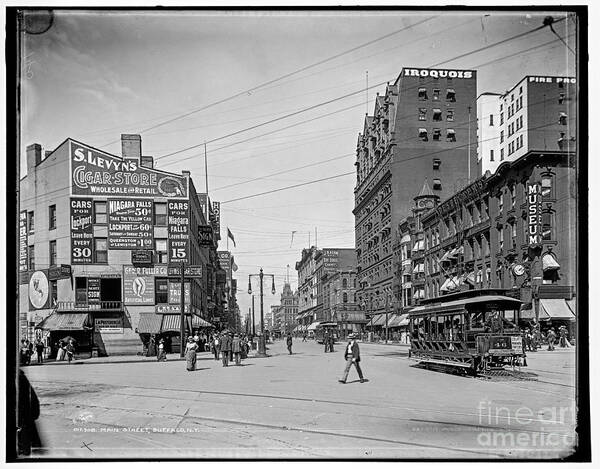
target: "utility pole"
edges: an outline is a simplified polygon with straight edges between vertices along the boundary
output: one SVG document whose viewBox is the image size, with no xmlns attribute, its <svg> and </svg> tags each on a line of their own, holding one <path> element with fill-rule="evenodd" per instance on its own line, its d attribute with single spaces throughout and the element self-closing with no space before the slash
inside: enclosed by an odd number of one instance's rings
<svg viewBox="0 0 600 469">
<path fill-rule="evenodd" d="M 252 336 L 254 337 L 256 333 L 255 332 L 255 315 L 254 313 L 255 309 L 255 305 L 254 300 L 255 298 L 253 294 L 252 296 Z"/>
<path fill-rule="evenodd" d="M 264 303 L 263 282 L 264 276 L 270 276 L 272 279 L 272 288 L 271 293 L 274 295 L 276 291 L 275 289 L 274 276 L 273 274 L 264 274 L 262 268 L 260 268 L 259 274 L 249 274 L 248 289 L 248 294 L 252 294 L 251 281 L 251 276 L 258 276 L 260 280 L 260 330 L 261 334 L 259 340 L 259 346 L 258 355 L 266 358 L 266 344 L 264 330 Z"/>
<path fill-rule="evenodd" d="M 185 263 L 181 262 L 180 280 L 181 284 L 180 314 L 180 357 L 184 358 L 184 324 L 185 316 L 184 312 L 185 302 L 185 291 L 184 287 L 185 271 Z"/>
</svg>

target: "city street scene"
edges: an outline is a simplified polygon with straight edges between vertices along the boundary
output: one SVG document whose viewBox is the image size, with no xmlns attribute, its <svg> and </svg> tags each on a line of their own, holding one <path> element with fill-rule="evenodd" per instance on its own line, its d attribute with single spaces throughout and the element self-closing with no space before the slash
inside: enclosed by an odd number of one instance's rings
<svg viewBox="0 0 600 469">
<path fill-rule="evenodd" d="M 14 326 L 14 380 L 9 380 L 8 395 L 14 394 L 15 455 L 18 460 L 229 459 L 360 460 L 569 460 L 589 441 L 582 409 L 589 405 L 579 369 L 587 303 L 578 278 L 580 229 L 578 181 L 581 162 L 578 113 L 581 91 L 580 36 L 587 27 L 587 10 L 333 10 L 32 10 L 12 12 L 19 50 L 20 119 L 13 235 L 17 298 Z"/>
</svg>

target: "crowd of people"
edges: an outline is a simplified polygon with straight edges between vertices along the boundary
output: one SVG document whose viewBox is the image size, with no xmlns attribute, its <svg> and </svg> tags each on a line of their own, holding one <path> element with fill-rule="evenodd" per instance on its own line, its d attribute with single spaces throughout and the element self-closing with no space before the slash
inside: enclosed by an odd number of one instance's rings
<svg viewBox="0 0 600 469">
<path fill-rule="evenodd" d="M 25 338 L 21 340 L 20 353 L 20 362 L 22 366 L 31 365 L 33 357 L 35 354 L 37 364 L 43 364 L 46 357 L 46 353 L 47 349 L 43 341 L 39 337 L 34 341 L 30 341 L 29 339 Z M 58 341 L 55 345 L 56 353 L 56 361 L 62 361 L 66 360 L 70 363 L 74 360 L 75 346 L 74 339 L 70 338 Z"/>
<path fill-rule="evenodd" d="M 530 351 L 534 352 L 542 348 L 543 344 L 547 344 L 547 351 L 554 351 L 557 340 L 560 348 L 569 348 L 572 346 L 569 339 L 568 328 L 564 325 L 559 326 L 556 331 L 554 327 L 551 327 L 542 331 L 538 323 L 533 323 L 531 326 L 521 330 L 523 338 L 523 347 L 525 351 Z"/>
</svg>

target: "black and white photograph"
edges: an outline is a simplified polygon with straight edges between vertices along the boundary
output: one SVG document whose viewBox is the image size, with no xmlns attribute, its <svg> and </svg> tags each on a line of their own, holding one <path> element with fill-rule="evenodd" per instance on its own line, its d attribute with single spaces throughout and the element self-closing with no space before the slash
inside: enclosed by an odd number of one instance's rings
<svg viewBox="0 0 600 469">
<path fill-rule="evenodd" d="M 11 462 L 222 461 L 590 461 L 587 241 L 588 122 L 588 6 L 555 4 L 530 6 L 198 7 L 6 7 L 7 105 L 6 195 L 6 452 Z"/>
</svg>

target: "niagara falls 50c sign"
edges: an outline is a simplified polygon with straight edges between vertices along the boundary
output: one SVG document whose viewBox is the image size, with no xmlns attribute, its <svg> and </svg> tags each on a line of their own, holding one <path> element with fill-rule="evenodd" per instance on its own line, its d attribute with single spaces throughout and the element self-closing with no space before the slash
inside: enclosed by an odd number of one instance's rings
<svg viewBox="0 0 600 469">
<path fill-rule="evenodd" d="M 120 158 L 71 140 L 70 145 L 70 154 L 72 186 L 72 195 L 85 196 L 161 197 L 166 197 L 174 199 L 187 199 L 189 193 L 187 177 L 140 166 L 137 160 Z"/>
</svg>

